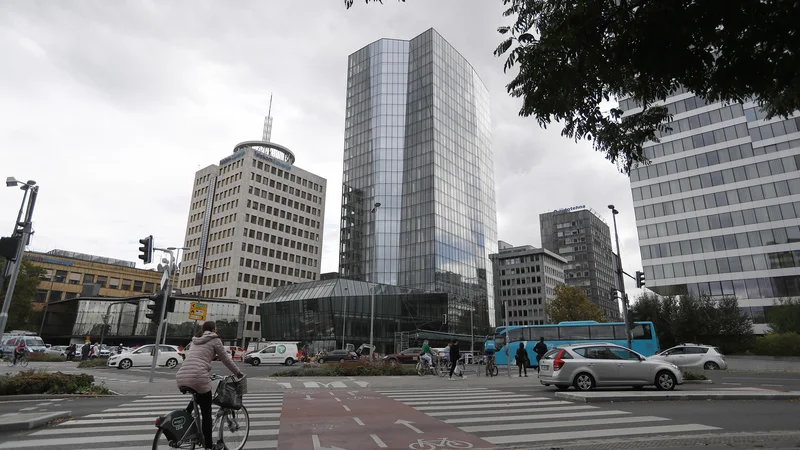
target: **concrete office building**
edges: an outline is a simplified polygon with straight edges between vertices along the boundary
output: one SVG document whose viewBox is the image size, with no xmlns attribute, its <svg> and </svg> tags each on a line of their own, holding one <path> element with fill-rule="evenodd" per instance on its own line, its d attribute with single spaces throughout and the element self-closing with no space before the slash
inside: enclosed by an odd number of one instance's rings
<svg viewBox="0 0 800 450">
<path fill-rule="evenodd" d="M 545 308 L 547 304 L 555 298 L 555 287 L 565 282 L 564 270 L 568 260 L 548 250 L 527 245 L 515 247 L 501 240 L 499 244 L 500 252 L 489 256 L 491 257 L 495 284 L 495 307 L 497 324 L 505 324 L 505 312 L 502 305 L 508 305 L 508 325 L 539 325 L 549 323 Z"/>
<path fill-rule="evenodd" d="M 542 247 L 563 257 L 568 261 L 564 269 L 565 285 L 583 288 L 591 302 L 601 307 L 606 318 L 611 321 L 621 320 L 620 308 L 616 295 L 616 286 L 614 270 L 614 254 L 611 245 L 611 238 L 608 224 L 594 211 L 583 206 L 558 210 L 540 215 L 540 228 Z"/>
<path fill-rule="evenodd" d="M 663 102 L 673 115 L 672 131 L 661 134 L 659 143 L 648 142 L 643 150 L 652 163 L 632 170 L 630 178 L 642 258 L 648 288 L 661 295 L 705 293 L 712 296 L 735 295 L 744 313 L 752 317 L 757 333 L 766 330 L 765 313 L 778 298 L 800 296 L 800 169 L 800 114 L 796 111 L 790 119 L 775 118 L 769 121 L 755 103 L 733 104 L 711 103 L 681 88 Z M 642 110 L 632 99 L 623 99 L 619 104 L 627 116 Z"/>
<path fill-rule="evenodd" d="M 319 279 L 325 202 L 326 180 L 295 166 L 295 156 L 289 149 L 269 141 L 269 133 L 265 126 L 264 140 L 246 141 L 235 146 L 233 152 L 216 164 L 196 172 L 184 245 L 190 248 L 183 258 L 179 285 L 184 295 L 198 294 L 207 298 L 237 299 L 248 306 L 239 335 L 247 342 L 261 337 L 259 305 L 276 287 Z"/>
<path fill-rule="evenodd" d="M 476 306 L 475 327 L 484 330 L 494 318 L 493 284 L 489 255 L 496 252 L 496 219 L 493 156 L 491 147 L 489 95 L 479 76 L 464 57 L 432 28 L 409 40 L 381 39 L 349 55 L 348 68 L 339 272 L 343 278 L 451 294 L 449 331 L 470 332 L 469 310 Z M 382 205 L 373 212 L 376 202 Z"/>
</svg>

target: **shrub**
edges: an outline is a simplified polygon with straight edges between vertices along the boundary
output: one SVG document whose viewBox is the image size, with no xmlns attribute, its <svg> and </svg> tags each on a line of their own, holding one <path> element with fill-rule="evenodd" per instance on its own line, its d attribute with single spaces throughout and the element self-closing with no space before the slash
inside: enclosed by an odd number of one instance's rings
<svg viewBox="0 0 800 450">
<path fill-rule="evenodd" d="M 756 339 L 756 341 L 751 351 L 756 355 L 775 356 L 800 356 L 800 334 L 796 333 L 786 333 L 782 334 L 772 333 Z"/>
<path fill-rule="evenodd" d="M 79 362 L 77 368 L 108 368 L 107 364 L 108 358 L 98 358 L 94 359 L 90 359 L 84 360 Z"/>
<path fill-rule="evenodd" d="M 32 362 L 63 362 L 65 359 L 61 356 L 56 354 L 40 353 L 28 353 L 28 359 Z"/>
<path fill-rule="evenodd" d="M 382 363 L 371 363 L 367 361 L 356 361 L 358 362 L 315 364 L 307 364 L 298 370 L 286 370 L 278 372 L 273 376 L 284 377 L 309 376 L 402 376 L 416 375 L 416 370 L 414 365 L 393 365 Z"/>
<path fill-rule="evenodd" d="M 111 393 L 103 386 L 93 386 L 94 379 L 93 375 L 83 374 L 48 373 L 44 371 L 28 370 L 12 375 L 0 376 L 0 395 L 50 394 L 56 394 Z"/>
</svg>

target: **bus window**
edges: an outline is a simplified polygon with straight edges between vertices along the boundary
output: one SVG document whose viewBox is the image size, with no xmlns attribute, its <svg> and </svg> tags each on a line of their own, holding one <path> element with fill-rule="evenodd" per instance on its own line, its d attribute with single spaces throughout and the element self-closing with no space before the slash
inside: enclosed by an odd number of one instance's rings
<svg viewBox="0 0 800 450">
<path fill-rule="evenodd" d="M 502 348 L 505 344 L 506 340 L 506 336 L 505 333 L 499 333 L 494 337 L 495 345 L 495 349 L 498 350 Z"/>
<path fill-rule="evenodd" d="M 538 337 L 534 336 L 535 333 L 533 328 L 525 327 L 527 328 L 523 328 L 523 339 L 526 341 L 533 341 L 538 340 Z"/>
<path fill-rule="evenodd" d="M 613 326 L 609 325 L 594 325 L 590 326 L 591 338 L 594 340 L 614 340 L 614 330 Z"/>
<path fill-rule="evenodd" d="M 559 332 L 561 340 L 590 339 L 589 326 L 561 326 Z"/>
<path fill-rule="evenodd" d="M 507 334 L 508 334 L 508 342 L 517 342 L 522 340 L 523 336 L 523 329 L 517 328 L 515 329 L 510 329 Z"/>
<path fill-rule="evenodd" d="M 538 341 L 542 336 L 547 341 L 559 340 L 559 335 L 558 331 L 559 327 L 555 326 L 548 326 L 544 327 L 537 327 L 532 330 L 533 338 L 532 340 Z"/>
<path fill-rule="evenodd" d="M 635 326 L 632 330 L 633 339 L 638 340 L 652 340 L 652 333 L 651 328 L 649 324 L 635 324 Z"/>
<path fill-rule="evenodd" d="M 627 340 L 627 336 L 626 327 L 625 325 L 614 325 L 613 327 L 614 331 L 615 339 L 620 340 Z"/>
</svg>

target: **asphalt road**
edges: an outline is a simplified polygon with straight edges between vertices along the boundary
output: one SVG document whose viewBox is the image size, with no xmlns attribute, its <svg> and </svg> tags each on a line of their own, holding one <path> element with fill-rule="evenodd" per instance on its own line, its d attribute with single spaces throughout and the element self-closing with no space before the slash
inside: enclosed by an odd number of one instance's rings
<svg viewBox="0 0 800 450">
<path fill-rule="evenodd" d="M 703 373 L 714 382 L 715 386 L 720 387 L 753 387 L 768 388 L 795 391 L 800 391 L 800 373 L 792 372 L 743 372 L 715 371 L 707 371 Z"/>
</svg>

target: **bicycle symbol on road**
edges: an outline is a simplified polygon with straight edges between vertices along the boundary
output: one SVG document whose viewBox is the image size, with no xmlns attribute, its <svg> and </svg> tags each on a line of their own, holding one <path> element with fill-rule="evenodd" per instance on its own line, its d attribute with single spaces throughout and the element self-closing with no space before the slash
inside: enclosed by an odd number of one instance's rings
<svg viewBox="0 0 800 450">
<path fill-rule="evenodd" d="M 436 439 L 419 439 L 415 442 L 409 445 L 409 449 L 416 450 L 434 450 L 442 448 L 447 449 L 466 449 L 473 448 L 473 444 L 467 442 L 445 438 L 440 438 Z"/>
</svg>

